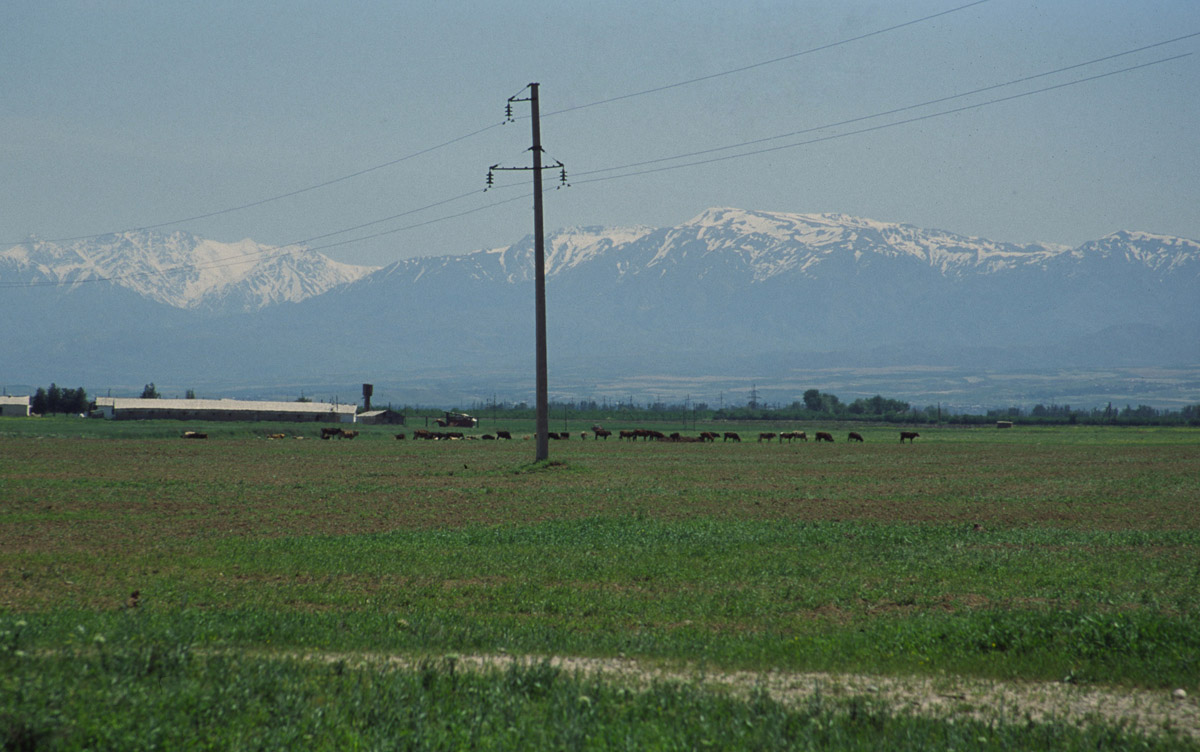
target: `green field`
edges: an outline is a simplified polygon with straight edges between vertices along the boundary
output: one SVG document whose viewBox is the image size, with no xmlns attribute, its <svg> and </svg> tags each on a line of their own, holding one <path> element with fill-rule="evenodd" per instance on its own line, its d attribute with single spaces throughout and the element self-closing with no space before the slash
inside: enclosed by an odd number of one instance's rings
<svg viewBox="0 0 1200 752">
<path fill-rule="evenodd" d="M 577 424 L 571 441 L 552 442 L 550 463 L 533 463 L 533 441 L 395 441 L 392 427 L 363 427 L 357 440 L 320 441 L 316 425 L 112 423 L 74 419 L 0 419 L 0 734 L 9 748 L 160 747 L 354 747 L 774 748 L 784 746 L 835 748 L 957 748 L 1196 747 L 1197 728 L 1154 733 L 1098 718 L 1082 726 L 1052 719 L 1020 724 L 915 715 L 872 696 L 819 696 L 790 704 L 766 693 L 717 691 L 699 681 L 627 685 L 538 663 L 542 656 L 586 656 L 696 672 L 825 672 L 892 677 L 1064 683 L 1122 692 L 1188 690 L 1184 717 L 1193 718 L 1200 675 L 1200 429 L 1079 427 L 990 429 L 921 428 L 915 444 L 899 444 L 897 428 L 771 425 L 710 427 L 741 432 L 740 445 L 579 440 Z M 759 430 L 833 431 L 835 444 L 756 442 Z M 478 655 L 538 656 L 532 663 L 465 672 L 455 661 Z M 481 426 L 474 435 L 508 427 L 519 438 L 531 425 Z M 208 441 L 180 441 L 183 429 L 206 431 Z M 386 669 L 379 656 L 402 656 L 406 662 Z M 696 435 L 700 427 L 646 426 Z M 847 430 L 862 432 L 865 443 L 845 443 Z"/>
</svg>

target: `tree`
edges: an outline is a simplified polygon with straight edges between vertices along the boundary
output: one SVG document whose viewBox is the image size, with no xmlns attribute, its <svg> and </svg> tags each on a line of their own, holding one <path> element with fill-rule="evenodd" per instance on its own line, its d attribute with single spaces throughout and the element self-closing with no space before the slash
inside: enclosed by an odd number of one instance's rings
<svg viewBox="0 0 1200 752">
<path fill-rule="evenodd" d="M 194 389 L 188 388 L 185 393 L 185 399 L 190 399 L 188 400 L 196 399 L 196 395 Z"/>
<path fill-rule="evenodd" d="M 804 392 L 803 397 L 804 404 L 807 409 L 815 412 L 821 410 L 822 404 L 821 394 L 818 389 L 810 389 Z"/>
<path fill-rule="evenodd" d="M 146 384 L 140 398 L 147 399 L 158 399 L 160 396 L 153 382 Z"/>
</svg>

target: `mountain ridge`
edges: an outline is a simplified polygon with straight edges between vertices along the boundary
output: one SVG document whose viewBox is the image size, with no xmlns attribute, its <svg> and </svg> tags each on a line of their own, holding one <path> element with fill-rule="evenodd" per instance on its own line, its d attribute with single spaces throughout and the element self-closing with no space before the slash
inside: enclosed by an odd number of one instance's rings
<svg viewBox="0 0 1200 752">
<path fill-rule="evenodd" d="M 232 243 L 215 241 L 179 231 L 169 233 L 141 230 L 122 232 L 81 240 L 59 242 L 35 240 L 0 251 L 0 284 L 50 284 L 72 286 L 90 282 L 109 282 L 170 307 L 211 312 L 251 311 L 282 302 L 296 302 L 365 276 L 378 268 L 342 264 L 300 246 L 270 246 L 247 239 Z"/>
<path fill-rule="evenodd" d="M 1007 243 L 838 214 L 766 212 L 714 207 L 673 228 L 580 226 L 547 233 L 547 306 L 552 370 L 592 389 L 645 376 L 669 380 L 712 373 L 769 373 L 820 363 L 890 366 L 900 362 L 1044 369 L 1200 363 L 1200 242 L 1126 229 L 1076 247 Z M 349 279 L 337 276 L 338 265 L 303 249 L 272 257 L 251 241 L 214 249 L 183 233 L 170 249 L 181 255 L 192 243 L 197 266 L 190 308 L 162 302 L 167 293 L 150 285 L 182 257 L 165 254 L 153 265 L 139 255 L 149 240 L 109 238 L 107 254 L 129 248 L 125 267 L 80 261 L 100 257 L 60 247 L 39 261 L 31 244 L 0 253 L 0 284 L 9 288 L 0 310 L 13 329 L 0 370 L 21 383 L 43 379 L 84 382 L 87 378 L 196 381 L 199 370 L 221 381 L 262 384 L 346 379 L 422 378 L 491 381 L 530 373 L 533 344 L 533 237 L 461 255 L 406 259 L 380 268 L 350 267 Z M 118 280 L 82 285 L 102 268 L 142 276 L 142 288 Z M 29 282 L 38 275 L 68 282 L 50 292 Z M 237 269 L 240 254 L 257 255 L 254 265 Z M 225 285 L 199 284 L 208 271 Z"/>
</svg>

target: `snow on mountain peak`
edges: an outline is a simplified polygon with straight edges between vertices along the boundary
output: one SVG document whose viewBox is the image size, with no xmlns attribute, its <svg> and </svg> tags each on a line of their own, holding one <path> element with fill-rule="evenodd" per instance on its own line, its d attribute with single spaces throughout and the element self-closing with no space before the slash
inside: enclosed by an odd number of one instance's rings
<svg viewBox="0 0 1200 752">
<path fill-rule="evenodd" d="M 218 308 L 250 311 L 283 301 L 298 301 L 369 274 L 376 268 L 343 264 L 298 246 L 276 247 L 245 239 L 231 244 L 202 238 L 182 232 L 129 231 L 65 243 L 35 242 L 13 247 L 0 254 L 0 267 L 6 266 L 28 281 L 74 285 L 90 280 L 106 280 L 154 300 L 180 309 Z"/>
</svg>

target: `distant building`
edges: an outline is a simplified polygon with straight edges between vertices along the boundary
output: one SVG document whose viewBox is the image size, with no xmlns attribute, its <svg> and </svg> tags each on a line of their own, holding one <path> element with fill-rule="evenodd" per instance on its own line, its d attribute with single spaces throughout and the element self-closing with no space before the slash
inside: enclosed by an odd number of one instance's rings
<svg viewBox="0 0 1200 752">
<path fill-rule="evenodd" d="M 406 421 L 406 416 L 399 412 L 389 409 L 380 410 L 366 411 L 357 415 L 357 422 L 365 424 L 377 424 L 404 425 Z"/>
<path fill-rule="evenodd" d="M 337 404 L 312 402 L 269 402 L 222 399 L 155 399 L 102 397 L 96 399 L 96 409 L 93 415 L 113 420 L 139 420 L 162 419 L 220 421 L 324 422 L 331 423 L 355 423 L 356 404 Z"/>
<path fill-rule="evenodd" d="M 0 396 L 0 417 L 29 417 L 31 400 L 30 396 Z"/>
</svg>

